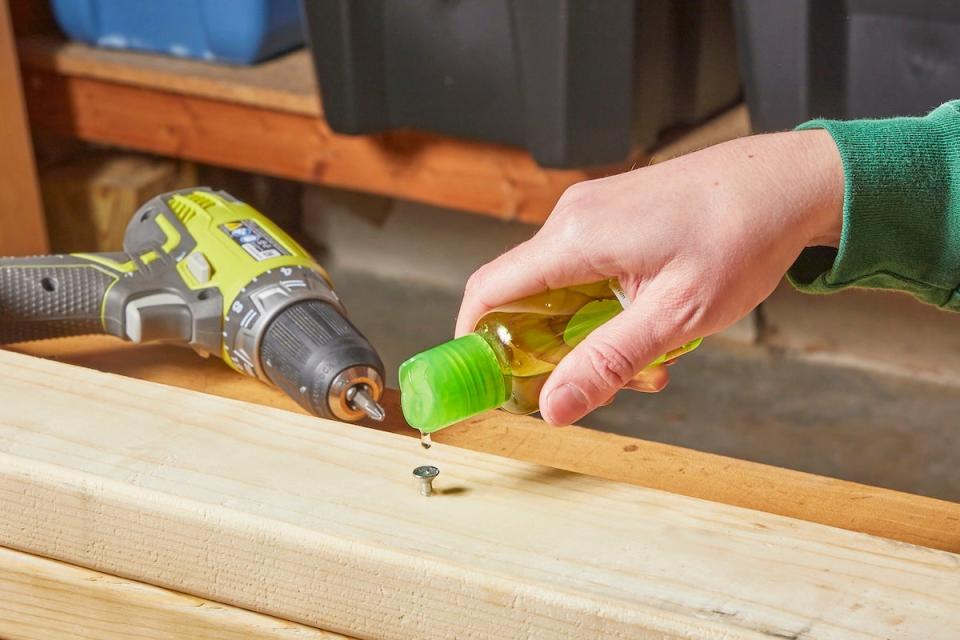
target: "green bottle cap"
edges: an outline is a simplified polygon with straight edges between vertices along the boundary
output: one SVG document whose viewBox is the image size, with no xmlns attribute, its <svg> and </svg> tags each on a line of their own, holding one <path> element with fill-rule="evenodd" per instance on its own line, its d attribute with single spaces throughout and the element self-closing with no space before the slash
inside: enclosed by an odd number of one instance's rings
<svg viewBox="0 0 960 640">
<path fill-rule="evenodd" d="M 507 386 L 495 352 L 483 337 L 473 333 L 437 346 L 412 357 L 400 366 L 399 379 L 403 414 L 409 424 L 425 433 L 433 432 L 481 412 L 498 407 L 508 398 Z"/>
</svg>

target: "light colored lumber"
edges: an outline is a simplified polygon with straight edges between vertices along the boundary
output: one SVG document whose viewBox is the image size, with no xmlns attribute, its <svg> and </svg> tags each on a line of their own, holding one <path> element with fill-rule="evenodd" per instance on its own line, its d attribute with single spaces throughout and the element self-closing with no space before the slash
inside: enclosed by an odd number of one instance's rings
<svg viewBox="0 0 960 640">
<path fill-rule="evenodd" d="M 343 636 L 191 596 L 0 547 L 0 636 L 6 640 L 188 640 L 200 638 L 204 640 L 346 640 Z"/>
<path fill-rule="evenodd" d="M 436 637 L 623 638 L 945 638 L 960 635 L 960 556 L 952 554 L 441 445 L 425 453 L 412 439 L 13 354 L 0 354 L 0 522 L 0 545 L 357 637 L 391 639 Z M 417 494 L 411 468 L 429 462 L 441 468 L 438 497 L 426 499 Z"/>
<path fill-rule="evenodd" d="M 468 449 L 500 455 L 575 472 L 785 516 L 953 552 L 960 552 L 960 504 L 776 467 L 580 427 L 557 429 L 547 427 L 541 420 L 497 411 L 483 414 L 435 434 L 435 441 Z M 109 372 L 302 413 L 302 408 L 276 388 L 236 373 L 215 359 L 202 360 L 189 350 L 159 345 L 134 345 L 103 337 L 79 337 L 17 345 L 17 351 Z M 411 436 L 417 433 L 403 422 L 397 391 L 386 390 L 387 421 L 367 426 Z"/>
<path fill-rule="evenodd" d="M 7 1 L 0 0 L 0 255 L 22 255 L 45 252 L 48 246 L 43 218 L 43 209 L 37 182 L 37 177 L 29 126 L 27 122 L 16 49 Z"/>
<path fill-rule="evenodd" d="M 543 222 L 565 189 L 576 182 L 619 172 L 648 163 L 642 153 L 614 166 L 585 169 L 554 170 L 542 168 L 521 148 L 413 132 L 393 132 L 379 135 L 353 136 L 334 133 L 323 119 L 306 52 L 302 51 L 256 67 L 243 69 L 137 53 L 100 50 L 47 37 L 33 36 L 18 40 L 23 62 L 28 108 L 35 127 L 86 140 L 318 184 L 380 194 L 528 222 Z M 712 139 L 726 139 L 746 134 L 742 118 L 727 118 L 704 124 Z M 694 126 L 692 144 L 684 134 L 670 144 L 674 150 L 695 148 L 704 135 Z"/>
<path fill-rule="evenodd" d="M 84 252 L 105 252 L 121 250 L 126 227 L 134 213 L 141 205 L 160 193 L 197 185 L 196 171 L 192 163 L 126 153 L 108 152 L 91 152 L 41 171 L 41 186 L 46 209 L 46 217 L 52 251 L 59 253 Z"/>
</svg>

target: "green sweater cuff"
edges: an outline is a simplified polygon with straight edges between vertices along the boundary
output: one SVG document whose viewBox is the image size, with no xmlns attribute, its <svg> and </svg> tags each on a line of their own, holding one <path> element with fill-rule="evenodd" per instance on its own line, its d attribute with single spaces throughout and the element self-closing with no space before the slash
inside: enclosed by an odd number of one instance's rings
<svg viewBox="0 0 960 640">
<path fill-rule="evenodd" d="M 907 291 L 924 302 L 960 311 L 960 297 L 956 293 L 960 277 L 960 102 L 943 105 L 925 117 L 846 121 L 815 120 L 801 125 L 798 129 L 824 128 L 831 134 L 839 150 L 845 173 L 845 186 L 842 233 L 838 249 L 816 247 L 805 250 L 787 274 L 790 281 L 800 290 L 811 293 L 829 293 L 851 286 Z"/>
</svg>

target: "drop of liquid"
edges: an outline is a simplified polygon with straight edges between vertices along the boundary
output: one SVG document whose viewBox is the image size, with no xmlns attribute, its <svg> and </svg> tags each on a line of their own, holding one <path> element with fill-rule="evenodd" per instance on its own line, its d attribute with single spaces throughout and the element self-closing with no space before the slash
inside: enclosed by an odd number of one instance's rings
<svg viewBox="0 0 960 640">
<path fill-rule="evenodd" d="M 432 442 L 431 435 L 428 433 L 421 432 L 420 441 L 421 445 L 424 449 L 428 449 L 432 446 Z"/>
</svg>

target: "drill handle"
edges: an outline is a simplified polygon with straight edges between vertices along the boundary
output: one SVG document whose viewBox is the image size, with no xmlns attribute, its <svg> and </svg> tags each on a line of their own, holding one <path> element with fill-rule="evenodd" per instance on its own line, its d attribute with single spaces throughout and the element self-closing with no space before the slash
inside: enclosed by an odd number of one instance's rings
<svg viewBox="0 0 960 640">
<path fill-rule="evenodd" d="M 102 256 L 58 255 L 18 258 L 0 258 L 0 344 L 6 344 L 68 336 L 106 333 L 102 318 L 103 300 L 111 287 L 123 274 L 112 266 L 128 260 L 124 254 L 103 254 Z"/>
</svg>

